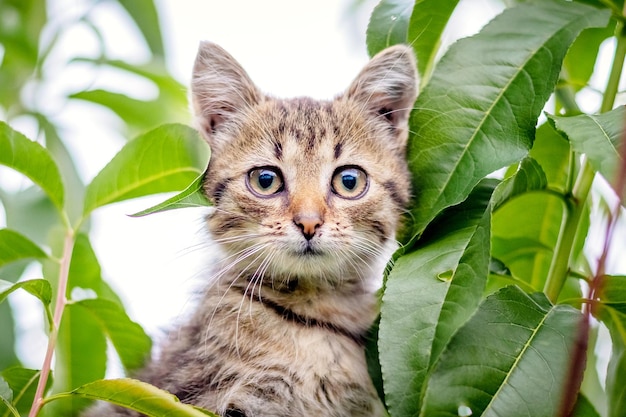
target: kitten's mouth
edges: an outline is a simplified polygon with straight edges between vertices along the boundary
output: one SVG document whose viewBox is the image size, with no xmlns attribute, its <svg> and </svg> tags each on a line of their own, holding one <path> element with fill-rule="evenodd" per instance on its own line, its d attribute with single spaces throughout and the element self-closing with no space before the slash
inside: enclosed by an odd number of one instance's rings
<svg viewBox="0 0 626 417">
<path fill-rule="evenodd" d="M 300 256 L 320 256 L 324 254 L 323 251 L 320 250 L 316 248 L 309 242 L 307 242 L 307 244 L 302 248 L 296 251 L 296 254 Z"/>
</svg>

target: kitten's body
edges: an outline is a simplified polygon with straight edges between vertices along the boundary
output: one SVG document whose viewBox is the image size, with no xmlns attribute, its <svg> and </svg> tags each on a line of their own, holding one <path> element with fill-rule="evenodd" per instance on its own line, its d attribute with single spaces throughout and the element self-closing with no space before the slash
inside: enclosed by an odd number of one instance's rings
<svg viewBox="0 0 626 417">
<path fill-rule="evenodd" d="M 170 334 L 158 359 L 150 363 L 137 377 L 176 394 L 182 400 L 229 416 L 384 416 L 384 408 L 368 375 L 363 347 L 365 335 L 376 315 L 374 291 L 381 278 L 383 268 L 395 246 L 394 234 L 400 215 L 408 199 L 409 179 L 404 158 L 407 118 L 416 94 L 415 63 L 409 48 L 399 46 L 385 51 L 371 61 L 344 95 L 328 103 L 306 99 L 279 100 L 262 95 L 231 56 L 213 44 L 203 42 L 197 58 L 192 85 L 192 97 L 200 129 L 211 145 L 213 154 L 205 183 L 205 191 L 215 204 L 215 211 L 208 219 L 208 228 L 225 255 L 213 271 L 213 278 L 189 321 Z M 111 409 L 94 408 L 89 415 L 112 416 Z M 118 415 L 134 415 L 127 411 L 115 409 Z"/>
</svg>

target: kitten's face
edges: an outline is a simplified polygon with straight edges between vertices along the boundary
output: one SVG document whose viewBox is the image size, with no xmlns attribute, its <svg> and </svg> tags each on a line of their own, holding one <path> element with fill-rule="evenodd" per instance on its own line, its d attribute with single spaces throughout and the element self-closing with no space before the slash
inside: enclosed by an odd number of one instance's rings
<svg viewBox="0 0 626 417">
<path fill-rule="evenodd" d="M 329 102 L 321 102 L 308 99 L 278 100 L 261 96 L 238 66 L 236 77 L 245 77 L 233 97 L 240 103 L 226 103 L 222 94 L 216 108 L 207 113 L 205 103 L 212 98 L 198 80 L 193 94 L 197 112 L 201 114 L 200 125 L 214 150 L 205 185 L 206 192 L 215 204 L 215 212 L 209 217 L 209 227 L 215 240 L 225 248 L 232 264 L 236 263 L 245 278 L 251 275 L 323 278 L 332 283 L 340 282 L 344 277 L 361 278 L 378 273 L 395 247 L 394 237 L 400 215 L 409 197 L 409 178 L 404 157 L 408 111 L 415 97 L 414 86 L 404 101 L 387 100 L 383 104 L 371 85 L 374 81 L 365 69 L 345 95 Z M 226 86 L 227 92 L 235 88 Z"/>
<path fill-rule="evenodd" d="M 345 100 L 321 103 L 307 100 L 266 101 L 250 110 L 230 142 L 219 150 L 212 161 L 206 189 L 216 204 L 216 210 L 208 222 L 214 238 L 228 248 L 229 253 L 250 253 L 248 261 L 254 261 L 255 268 L 268 268 L 281 275 L 348 275 L 356 269 L 367 274 L 378 256 L 387 259 L 394 247 L 394 234 L 399 216 L 408 197 L 408 177 L 403 155 L 379 138 L 389 134 L 387 126 L 374 124 L 362 116 L 362 109 Z"/>
</svg>

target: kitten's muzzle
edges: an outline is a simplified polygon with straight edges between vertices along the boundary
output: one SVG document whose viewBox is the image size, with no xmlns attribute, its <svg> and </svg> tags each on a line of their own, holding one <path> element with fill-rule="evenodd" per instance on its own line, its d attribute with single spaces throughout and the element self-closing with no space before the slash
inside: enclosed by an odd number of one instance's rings
<svg viewBox="0 0 626 417">
<path fill-rule="evenodd" d="M 323 224 L 323 220 L 320 215 L 314 214 L 305 214 L 301 215 L 299 214 L 293 217 L 294 222 L 301 231 L 306 240 L 309 241 L 313 238 L 317 231 Z"/>
</svg>

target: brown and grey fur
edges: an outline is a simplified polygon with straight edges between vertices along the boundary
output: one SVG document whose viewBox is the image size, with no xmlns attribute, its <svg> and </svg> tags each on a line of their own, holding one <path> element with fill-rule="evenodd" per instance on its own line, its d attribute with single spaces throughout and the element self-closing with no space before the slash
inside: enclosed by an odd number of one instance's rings
<svg viewBox="0 0 626 417">
<path fill-rule="evenodd" d="M 191 96 L 198 127 L 213 150 L 204 188 L 216 207 L 206 222 L 223 255 L 189 320 L 170 334 L 159 355 L 137 377 L 172 392 L 185 402 L 209 409 L 225 416 L 326 416 L 385 416 L 385 411 L 369 377 L 364 354 L 364 338 L 377 313 L 374 292 L 381 279 L 383 268 L 396 245 L 394 235 L 409 196 L 409 179 L 405 159 L 408 117 L 417 94 L 414 56 L 407 46 L 390 47 L 371 60 L 344 94 L 329 102 L 304 98 L 281 100 L 263 95 L 240 66 L 226 51 L 207 41 L 200 46 L 193 74 Z M 330 181 L 337 167 L 358 166 L 368 175 L 367 191 L 357 199 L 345 199 L 333 192 Z M 256 196 L 245 182 L 251 168 L 277 167 L 283 175 L 284 189 L 271 197 Z M 101 406 L 88 411 L 88 416 L 135 415 L 128 411 Z"/>
</svg>

